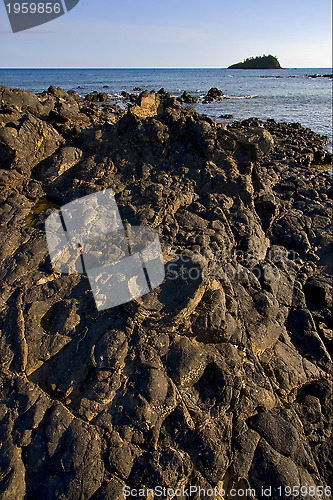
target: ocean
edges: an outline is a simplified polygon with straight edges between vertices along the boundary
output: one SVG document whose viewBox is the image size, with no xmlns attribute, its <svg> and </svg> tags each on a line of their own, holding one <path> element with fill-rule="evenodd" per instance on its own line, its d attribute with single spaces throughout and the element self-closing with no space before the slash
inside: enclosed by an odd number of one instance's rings
<svg viewBox="0 0 333 500">
<path fill-rule="evenodd" d="M 271 118 L 281 122 L 298 122 L 318 133 L 328 136 L 330 141 L 328 149 L 332 151 L 332 80 L 328 78 L 310 78 L 306 75 L 333 73 L 330 68 L 305 68 L 299 69 L 264 70 L 198 69 L 0 69 L 0 84 L 35 92 L 46 90 L 51 85 L 59 86 L 66 90 L 74 89 L 83 96 L 95 90 L 108 92 L 117 103 L 122 91 L 132 92 L 136 86 L 146 90 L 158 90 L 163 87 L 167 91 L 178 97 L 186 90 L 199 97 L 203 97 L 212 86 L 222 90 L 226 97 L 223 101 L 206 104 L 199 103 L 193 106 L 200 112 L 220 121 L 229 122 L 220 115 L 232 115 L 234 120 L 240 120 L 252 117 L 257 117 L 264 120 Z"/>
</svg>

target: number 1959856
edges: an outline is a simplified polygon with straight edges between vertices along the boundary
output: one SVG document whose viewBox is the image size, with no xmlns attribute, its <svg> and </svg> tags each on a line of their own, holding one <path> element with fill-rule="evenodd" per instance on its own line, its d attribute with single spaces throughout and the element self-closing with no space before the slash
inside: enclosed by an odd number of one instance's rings
<svg viewBox="0 0 333 500">
<path fill-rule="evenodd" d="M 34 3 L 23 2 L 23 3 L 16 2 L 12 4 L 10 3 L 6 4 L 8 14 L 14 13 L 15 14 L 58 14 L 62 12 L 62 8 L 60 3 L 53 3 L 55 4 L 49 2 L 45 3 L 42 2 Z"/>
</svg>

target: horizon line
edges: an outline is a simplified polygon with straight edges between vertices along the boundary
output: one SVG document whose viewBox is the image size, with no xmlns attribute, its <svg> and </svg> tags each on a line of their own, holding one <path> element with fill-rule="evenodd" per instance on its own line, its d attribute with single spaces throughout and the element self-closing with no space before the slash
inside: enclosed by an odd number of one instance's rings
<svg viewBox="0 0 333 500">
<path fill-rule="evenodd" d="M 179 70 L 190 69 L 222 69 L 220 70 L 229 69 L 240 69 L 260 71 L 275 70 L 273 71 L 299 69 L 328 69 L 332 70 L 332 67 L 328 66 L 306 67 L 298 67 L 268 68 L 240 68 L 218 67 L 184 67 L 178 66 L 176 67 L 10 67 L 0 68 L 0 72 L 2 70 L 112 70 L 116 69 L 123 70 L 157 70 L 161 69 L 170 70 L 174 70 L 181 69 Z"/>
</svg>

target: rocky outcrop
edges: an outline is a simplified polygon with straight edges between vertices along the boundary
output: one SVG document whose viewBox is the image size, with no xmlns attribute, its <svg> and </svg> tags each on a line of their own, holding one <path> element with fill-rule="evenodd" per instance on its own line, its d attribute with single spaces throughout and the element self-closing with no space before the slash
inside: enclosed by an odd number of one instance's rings
<svg viewBox="0 0 333 500">
<path fill-rule="evenodd" d="M 100 92 L 99 94 L 96 90 L 95 92 L 90 93 L 85 96 L 85 100 L 89 102 L 106 102 L 110 100 L 110 98 L 109 94 L 105 92 Z"/>
<path fill-rule="evenodd" d="M 161 110 L 161 101 L 160 94 L 155 93 L 154 91 L 149 92 L 144 90 L 137 99 L 137 101 L 130 109 L 130 113 L 131 113 L 139 118 L 144 118 L 153 117 L 157 115 Z"/>
<path fill-rule="evenodd" d="M 199 103 L 200 101 L 199 97 L 193 96 L 186 91 L 183 92 L 183 93 L 178 99 L 179 102 L 187 104 Z"/>
<path fill-rule="evenodd" d="M 226 491 L 254 489 L 256 498 L 264 498 L 262 488 L 272 488 L 271 499 L 282 499 L 287 486 L 315 487 L 307 497 L 328 500 L 331 493 L 316 488 L 332 483 L 332 235 L 332 190 L 330 173 L 322 168 L 331 162 L 326 139 L 298 125 L 252 119 L 226 126 L 183 106 L 167 92 L 144 92 L 126 112 L 112 105 L 101 107 L 53 86 L 39 96 L 1 86 L 0 173 L 1 260 L 0 347 L 1 498 L 125 499 L 125 489 L 201 487 Z M 72 200 L 111 186 L 124 223 L 153 227 L 161 236 L 167 279 L 152 293 L 117 308 L 97 312 L 87 279 L 81 275 L 63 275 L 52 271 L 45 236 L 45 219 L 53 210 Z M 201 499 L 198 490 L 191 498 Z"/>
<path fill-rule="evenodd" d="M 125 100 L 126 101 L 128 101 L 132 103 L 136 103 L 136 102 L 138 98 L 138 94 L 131 94 L 125 91 L 123 91 L 122 90 L 121 95 Z"/>
<path fill-rule="evenodd" d="M 204 97 L 203 102 L 205 104 L 210 103 L 214 101 L 221 101 L 223 98 L 224 94 L 222 91 L 215 87 L 213 87 L 208 91 L 206 96 Z"/>
</svg>

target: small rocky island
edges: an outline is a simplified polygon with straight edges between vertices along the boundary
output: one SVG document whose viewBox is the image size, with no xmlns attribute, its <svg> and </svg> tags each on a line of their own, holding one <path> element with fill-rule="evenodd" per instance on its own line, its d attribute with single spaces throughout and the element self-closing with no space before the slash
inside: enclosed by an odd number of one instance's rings
<svg viewBox="0 0 333 500">
<path fill-rule="evenodd" d="M 52 86 L 40 95 L 0 86 L 0 266 L 0 423 L 1 427 L 0 500 L 123 500 L 127 498 L 154 498 L 144 492 L 149 488 L 196 488 L 191 500 L 206 499 L 198 490 L 226 492 L 206 498 L 238 498 L 231 491 L 254 491 L 249 498 L 263 500 L 262 490 L 272 489 L 271 500 L 287 500 L 289 488 L 312 492 L 303 499 L 329 500 L 333 458 L 332 443 L 333 411 L 332 384 L 333 327 L 332 312 L 332 179 L 328 169 L 333 156 L 325 150 L 329 140 L 296 123 L 263 122 L 254 118 L 226 125 L 198 113 L 163 90 L 142 93 L 125 109 L 106 103 L 107 93 L 94 93 L 84 100 L 76 93 Z M 53 211 L 72 200 L 112 187 L 123 222 L 155 228 L 161 238 L 167 277 L 159 288 L 139 299 L 106 311 L 97 311 L 86 276 L 55 273 L 51 266 L 45 235 L 45 220 Z M 222 91 L 211 89 L 208 98 L 217 99 Z"/>
<path fill-rule="evenodd" d="M 241 62 L 234 64 L 228 67 L 228 69 L 282 69 L 277 57 L 270 55 L 262 55 L 264 56 L 250 57 Z"/>
</svg>

